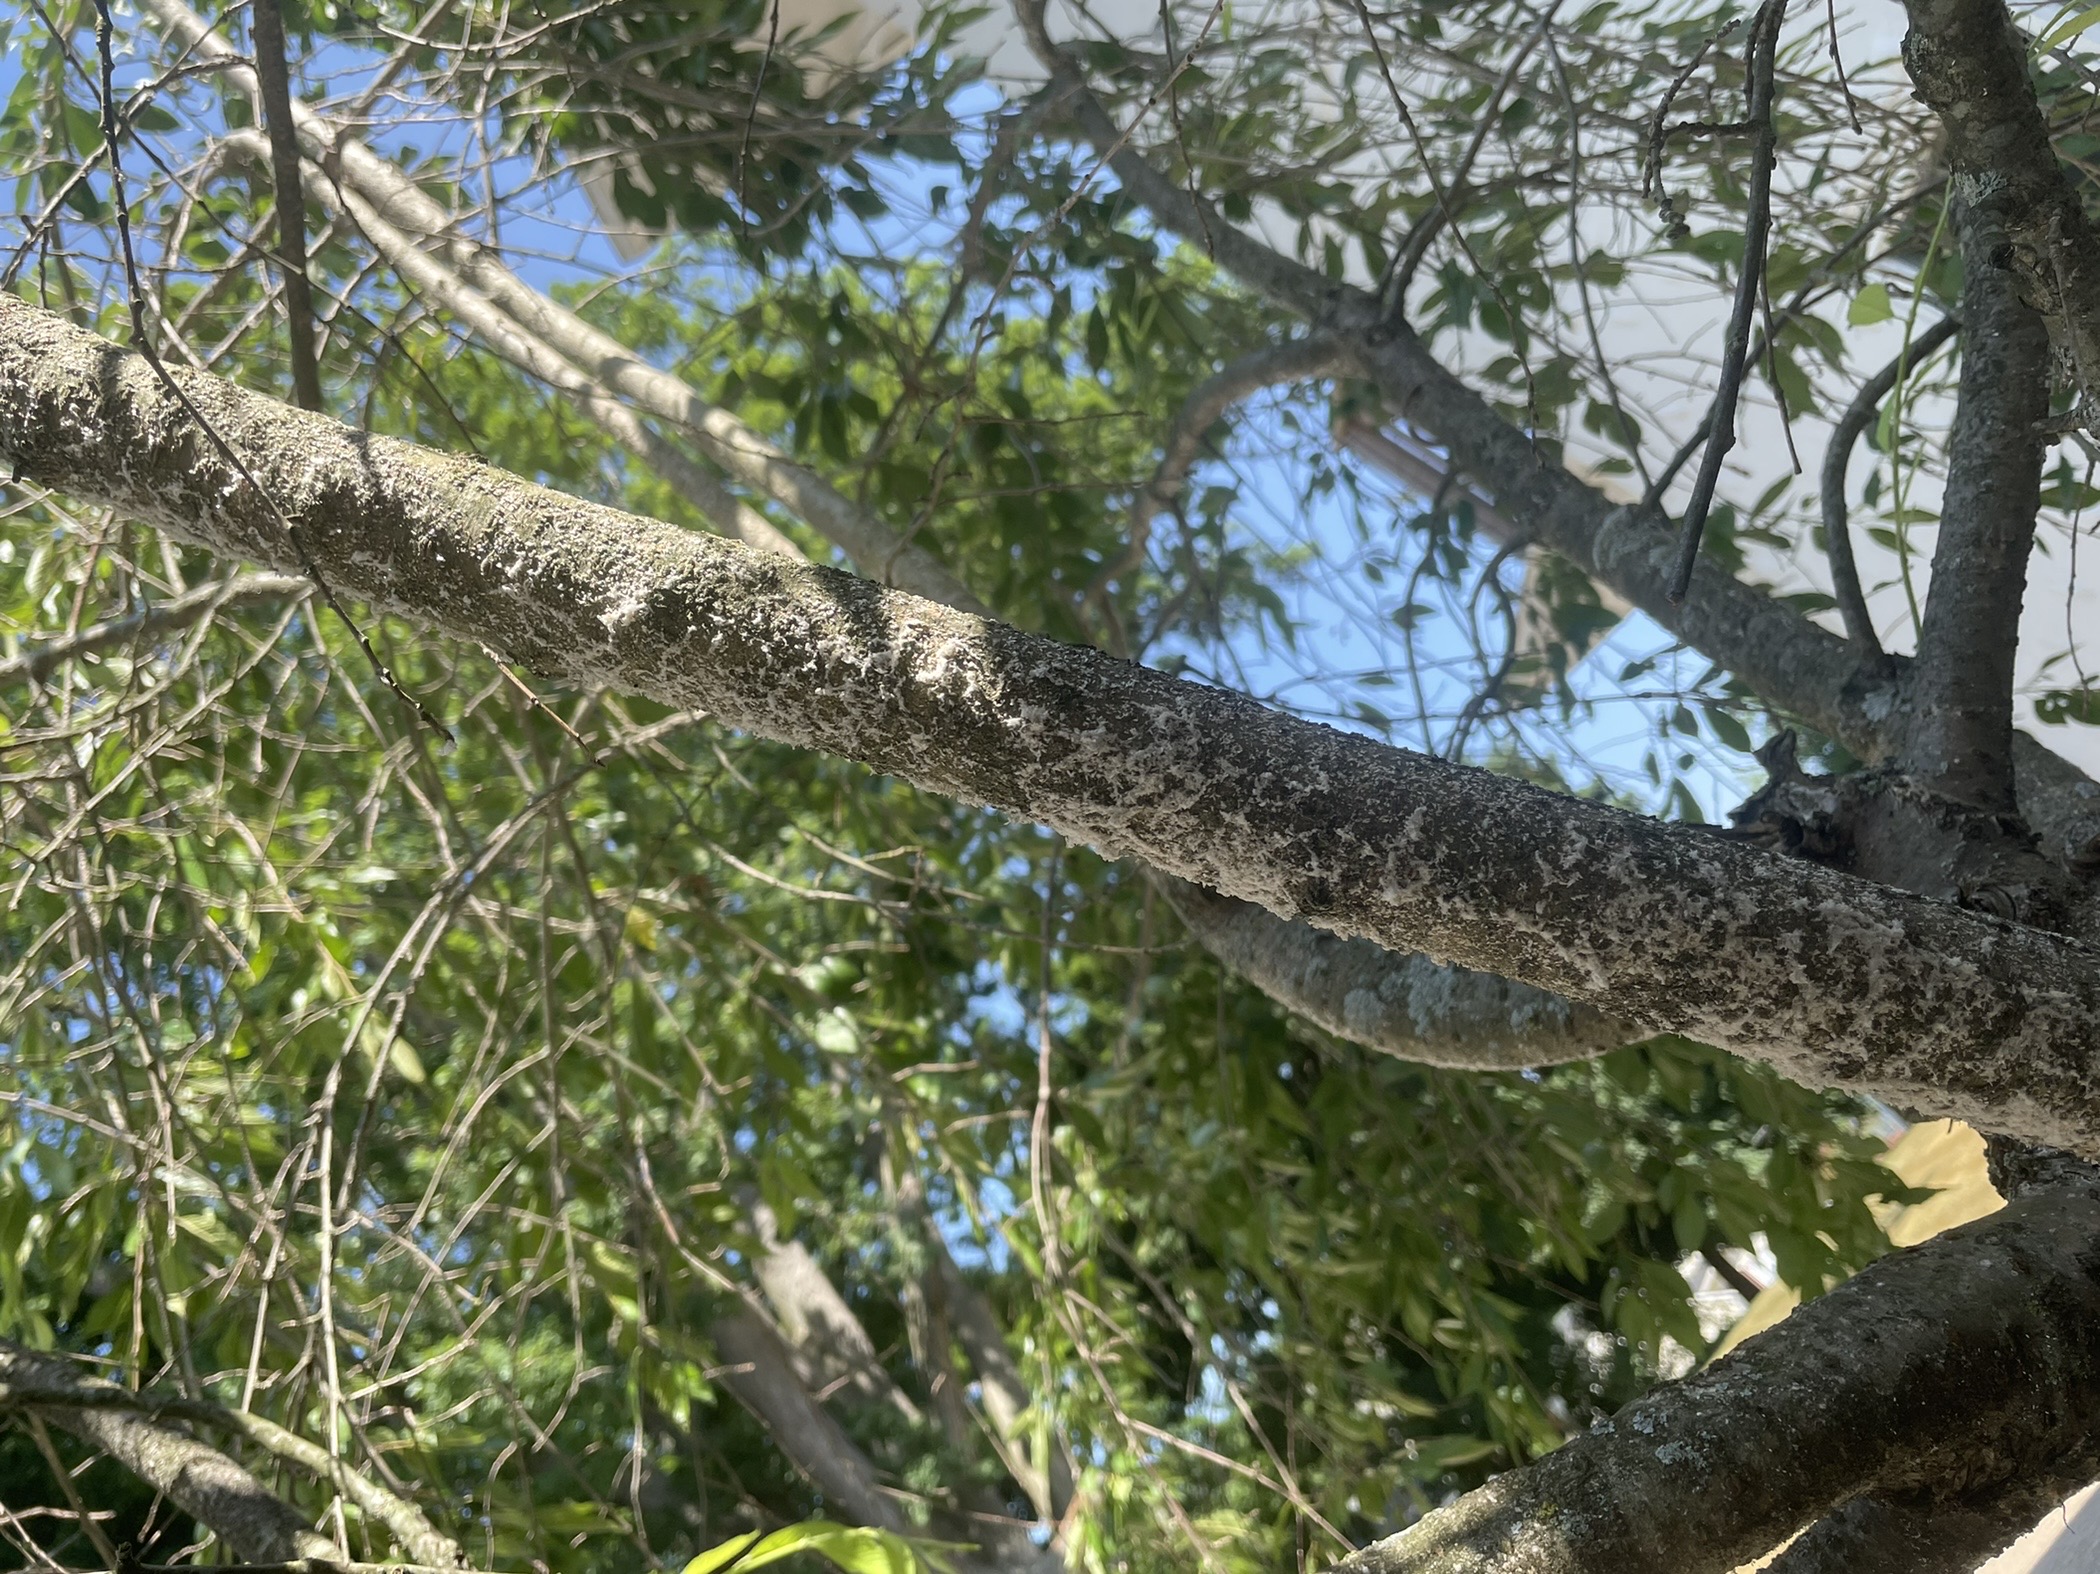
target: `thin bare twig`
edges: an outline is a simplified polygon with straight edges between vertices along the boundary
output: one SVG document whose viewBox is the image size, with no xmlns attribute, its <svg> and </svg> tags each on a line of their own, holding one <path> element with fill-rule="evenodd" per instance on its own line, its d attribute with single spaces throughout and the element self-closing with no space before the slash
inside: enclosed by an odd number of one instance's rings
<svg viewBox="0 0 2100 1574">
<path fill-rule="evenodd" d="M 292 116 L 285 30 L 279 0 L 252 0 L 252 36 L 265 125 L 270 142 L 272 178 L 279 235 L 278 245 L 295 400 L 301 408 L 317 411 L 323 408 L 314 332 L 314 310 L 307 270 L 304 191 L 300 171 L 300 147 Z"/>
<path fill-rule="evenodd" d="M 1672 605 L 1681 603 L 1689 587 L 1723 461 L 1736 442 L 1736 409 L 1763 277 L 1771 213 L 1771 181 L 1776 159 L 1777 134 L 1773 114 L 1776 45 L 1786 0 L 1765 0 L 1752 24 L 1749 46 L 1749 119 L 1758 125 L 1741 269 L 1724 348 L 1714 414 L 1693 492 L 1682 519 L 1680 539 L 1666 593 Z"/>
<path fill-rule="evenodd" d="M 1835 426 L 1825 452 L 1821 475 L 1820 498 L 1826 552 L 1832 573 L 1833 593 L 1849 639 L 1864 652 L 1878 661 L 1884 654 L 1867 608 L 1852 549 L 1846 483 L 1850 457 L 1857 439 L 1874 420 L 1881 402 L 1905 372 L 1907 365 L 1927 357 L 1958 330 L 1958 319 L 1948 315 L 1921 334 L 1859 390 Z"/>
</svg>

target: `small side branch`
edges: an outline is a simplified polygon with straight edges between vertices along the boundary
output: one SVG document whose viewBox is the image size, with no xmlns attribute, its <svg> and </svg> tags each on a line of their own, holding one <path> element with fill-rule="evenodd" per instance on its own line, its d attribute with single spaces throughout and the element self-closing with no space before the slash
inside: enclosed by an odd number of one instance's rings
<svg viewBox="0 0 2100 1574">
<path fill-rule="evenodd" d="M 1776 48 L 1785 0 L 1766 0 L 1752 23 L 1749 47 L 1749 110 L 1746 121 L 1756 132 L 1741 268 L 1726 338 L 1711 429 L 1692 493 L 1680 524 L 1680 536 L 1666 594 L 1673 605 L 1682 602 L 1688 591 L 1722 465 L 1737 439 L 1736 412 L 1742 380 L 1746 372 L 1752 327 L 1761 293 L 1771 215 L 1771 181 L 1776 160 L 1777 132 L 1773 111 Z"/>
<path fill-rule="evenodd" d="M 340 1548 L 313 1530 L 308 1520 L 225 1454 L 136 1409 L 137 1397 L 114 1384 L 82 1376 L 63 1360 L 0 1344 L 0 1382 L 10 1402 L 27 1405 L 109 1457 L 213 1531 L 243 1562 L 276 1563 L 340 1558 Z"/>
<path fill-rule="evenodd" d="M 1143 562 L 1153 523 L 1160 514 L 1174 508 L 1201 454 L 1206 434 L 1232 407 L 1268 387 L 1325 375 L 1347 360 L 1346 348 L 1325 334 L 1315 334 L 1306 338 L 1265 346 L 1233 360 L 1191 391 L 1175 418 L 1153 477 L 1139 492 L 1130 507 L 1124 550 L 1104 564 L 1086 588 L 1084 599 L 1089 606 L 1103 607 L 1111 585 Z"/>
<path fill-rule="evenodd" d="M 304 197 L 298 137 L 293 122 L 284 24 L 279 0 L 251 0 L 253 42 L 265 125 L 270 141 L 272 174 L 279 235 L 279 253 L 295 401 L 302 408 L 318 411 L 323 407 L 314 332 L 314 312 L 307 270 Z"/>
<path fill-rule="evenodd" d="M 195 1481 L 201 1501 L 227 1504 L 228 1525 L 270 1550 L 243 1556 L 335 1558 L 337 1550 L 236 1464 L 166 1424 L 179 1421 L 238 1436 L 339 1491 L 364 1514 L 385 1528 L 405 1554 L 420 1564 L 453 1569 L 465 1563 L 458 1542 L 436 1529 L 419 1507 L 331 1457 L 325 1448 L 251 1412 L 183 1396 L 140 1393 L 78 1373 L 67 1362 L 0 1343 L 0 1410 L 30 1408 L 113 1455 L 158 1489 L 167 1492 L 238 1551 L 242 1544 L 201 1508 L 194 1507 L 150 1468 L 172 1473 L 166 1479 Z"/>
<path fill-rule="evenodd" d="M 1852 548 L 1846 484 L 1851 454 L 1860 436 L 1875 419 L 1881 402 L 1907 370 L 1920 364 L 1958 331 L 1959 321 L 1950 315 L 1917 336 L 1900 354 L 1862 386 L 1837 423 L 1825 453 L 1820 480 L 1821 511 L 1834 594 L 1849 640 L 1878 661 L 1885 656 L 1868 611 Z"/>
<path fill-rule="evenodd" d="M 125 617 L 107 620 L 0 663 L 0 684 L 21 679 L 43 680 L 65 663 L 115 648 L 145 644 L 192 626 L 223 609 L 309 594 L 315 588 L 304 578 L 275 574 L 247 574 L 200 585 L 179 595 L 145 607 Z"/>
<path fill-rule="evenodd" d="M 1488 974 L 1437 963 L 1426 955 L 1402 955 L 1362 940 L 1350 940 L 1169 876 L 1153 875 L 1156 884 L 1207 951 L 1284 1007 L 1338 1038 L 1406 1061 L 1455 1069 L 1496 1071 L 1545 1066 L 1592 1058 L 1651 1035 L 1554 994 Z"/>
</svg>

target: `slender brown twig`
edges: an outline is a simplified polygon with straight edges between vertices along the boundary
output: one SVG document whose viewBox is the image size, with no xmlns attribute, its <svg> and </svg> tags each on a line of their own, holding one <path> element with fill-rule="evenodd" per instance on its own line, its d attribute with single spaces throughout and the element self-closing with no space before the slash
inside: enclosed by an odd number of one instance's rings
<svg viewBox="0 0 2100 1574">
<path fill-rule="evenodd" d="M 314 310 L 307 268 L 304 189 L 300 173 L 300 148 L 292 113 L 285 31 L 279 0 L 252 0 L 252 34 L 265 126 L 270 145 L 272 177 L 279 236 L 278 245 L 295 400 L 301 408 L 318 411 L 323 408 L 314 330 Z"/>
<path fill-rule="evenodd" d="M 1681 532 L 1666 595 L 1673 605 L 1681 603 L 1689 587 L 1722 464 L 1735 443 L 1737 405 L 1762 284 L 1771 216 L 1771 182 L 1776 159 L 1777 134 L 1773 114 L 1776 45 L 1786 0 L 1766 0 L 1752 23 L 1748 67 L 1749 120 L 1758 126 L 1741 267 L 1721 365 L 1714 412 L 1700 468 L 1681 523 Z"/>
</svg>

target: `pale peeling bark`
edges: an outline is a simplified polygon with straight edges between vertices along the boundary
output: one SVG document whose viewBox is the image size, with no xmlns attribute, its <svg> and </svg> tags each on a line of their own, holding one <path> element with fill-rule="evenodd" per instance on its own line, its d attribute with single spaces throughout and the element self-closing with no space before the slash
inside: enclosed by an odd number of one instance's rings
<svg viewBox="0 0 2100 1574">
<path fill-rule="evenodd" d="M 1336 1574 L 1722 1574 L 1758 1557 L 1860 1491 L 1901 1494 L 1927 1484 L 2019 1482 L 2038 1460 L 2056 1459 L 2080 1446 L 2100 1397 L 2100 1198 L 2068 1188 L 2019 1201 L 2001 1213 L 1879 1262 L 1699 1374 L 1656 1391 L 1541 1461 L 1497 1480 L 1337 1565 Z"/>
<path fill-rule="evenodd" d="M 1365 940 L 1348 940 L 1301 922 L 1280 922 L 1265 910 L 1168 876 L 1159 876 L 1162 893 L 1208 951 L 1263 991 L 1335 1037 L 1409 1061 L 1453 1069 L 1510 1070 L 1593 1058 L 1646 1036 L 1640 1029 L 1550 993 L 1496 976 L 1437 963 L 1421 953 L 1403 957 Z"/>
<path fill-rule="evenodd" d="M 307 1519 L 226 1455 L 172 1426 L 137 1412 L 136 1398 L 106 1381 L 85 1377 L 63 1360 L 0 1344 L 0 1401 L 33 1406 L 47 1421 L 64 1428 L 123 1467 L 209 1529 L 244 1563 L 270 1563 L 339 1558 L 340 1549 L 313 1529 Z"/>
<path fill-rule="evenodd" d="M 296 523 L 304 550 L 337 591 L 486 645 L 543 673 L 710 711 L 726 725 L 859 761 L 933 791 L 1043 821 L 1078 840 L 1328 929 L 1555 991 L 1651 1031 L 1673 1031 L 1768 1062 L 1807 1085 L 1841 1085 L 2046 1145 L 2100 1156 L 2100 969 L 2086 947 L 1651 820 L 1389 747 L 1270 711 L 1249 699 L 1064 646 L 829 570 L 805 567 L 561 495 L 478 463 L 351 431 L 203 376 L 184 379 L 196 403 L 262 479 L 264 498 L 227 465 L 140 359 L 12 297 L 0 298 L 0 450 L 25 476 L 227 554 L 285 567 L 300 559 L 269 499 Z"/>
</svg>

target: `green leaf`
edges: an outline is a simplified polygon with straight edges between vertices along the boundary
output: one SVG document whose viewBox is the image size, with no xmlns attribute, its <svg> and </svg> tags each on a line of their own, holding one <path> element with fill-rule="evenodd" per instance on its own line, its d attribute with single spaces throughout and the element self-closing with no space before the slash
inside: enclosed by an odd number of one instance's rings
<svg viewBox="0 0 2100 1574">
<path fill-rule="evenodd" d="M 1847 312 L 1847 322 L 1853 326 L 1864 326 L 1890 320 L 1895 316 L 1886 285 L 1875 283 L 1867 286 L 1855 297 Z"/>
<path fill-rule="evenodd" d="M 1706 714 L 1708 725 L 1718 740 L 1727 747 L 1746 753 L 1751 751 L 1753 746 L 1747 730 L 1739 719 L 1727 711 L 1716 707 L 1707 707 Z"/>
<path fill-rule="evenodd" d="M 2089 688 L 2051 691 L 2040 696 L 2036 702 L 2037 719 L 2048 725 L 2075 723 L 2086 725 L 2100 725 L 2100 690 Z"/>
<path fill-rule="evenodd" d="M 891 1532 L 866 1527 L 845 1527 L 820 1519 L 786 1527 L 761 1538 L 758 1532 L 747 1533 L 701 1553 L 685 1566 L 684 1574 L 713 1574 L 724 1569 L 755 1570 L 801 1552 L 816 1553 L 850 1574 L 914 1574 L 921 1563 L 911 1543 Z"/>
<path fill-rule="evenodd" d="M 2071 15 L 2054 24 L 2035 41 L 2034 53 L 2039 55 L 2100 24 L 2100 5 L 2096 5 Z"/>
</svg>

